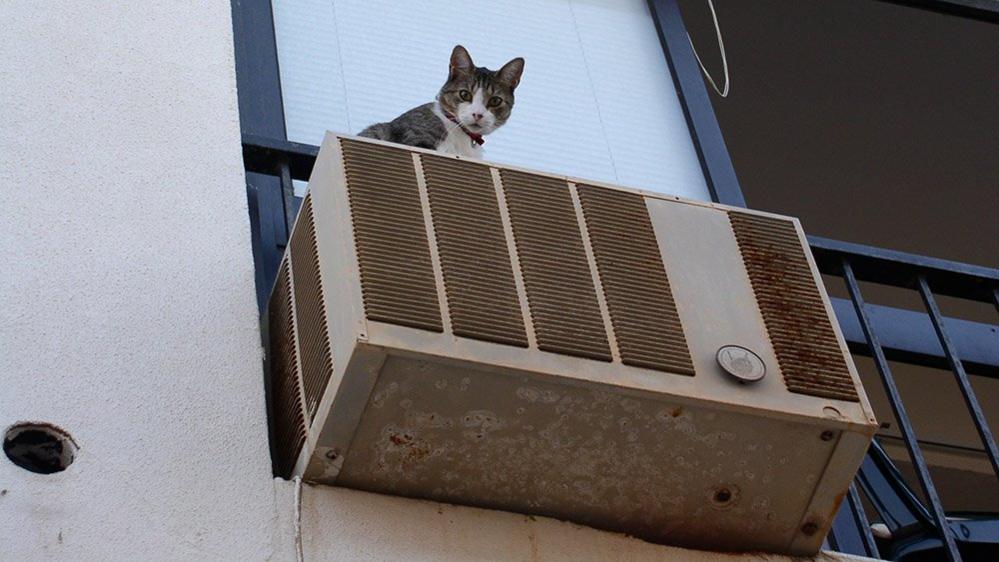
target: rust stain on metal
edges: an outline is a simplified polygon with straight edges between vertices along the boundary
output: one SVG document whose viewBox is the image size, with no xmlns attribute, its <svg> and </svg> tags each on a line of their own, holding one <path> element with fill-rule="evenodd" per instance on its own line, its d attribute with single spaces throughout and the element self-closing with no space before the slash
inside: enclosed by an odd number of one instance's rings
<svg viewBox="0 0 999 562">
<path fill-rule="evenodd" d="M 790 220 L 763 216 L 731 210 L 728 215 L 735 236 L 786 385 L 791 392 L 827 398 L 859 402 L 859 398 L 841 349 L 835 335 L 795 226 Z"/>
<path fill-rule="evenodd" d="M 707 536 L 728 536 L 732 545 L 785 535 L 801 523 L 781 518 L 784 513 L 801 513 L 811 496 L 774 493 L 774 484 L 794 477 L 815 483 L 825 460 L 807 452 L 776 447 L 776 440 L 806 439 L 815 430 L 768 421 L 750 426 L 729 415 L 687 405 L 665 404 L 594 389 L 564 387 L 528 379 L 511 381 L 504 375 L 458 368 L 440 368 L 431 379 L 418 376 L 416 364 L 389 360 L 372 398 L 370 411 L 353 439 L 365 445 L 347 456 L 337 484 L 434 500 L 521 511 L 567 519 L 605 529 L 625 530 L 637 536 L 696 546 Z M 704 489 L 705 479 L 717 483 Z"/>
</svg>

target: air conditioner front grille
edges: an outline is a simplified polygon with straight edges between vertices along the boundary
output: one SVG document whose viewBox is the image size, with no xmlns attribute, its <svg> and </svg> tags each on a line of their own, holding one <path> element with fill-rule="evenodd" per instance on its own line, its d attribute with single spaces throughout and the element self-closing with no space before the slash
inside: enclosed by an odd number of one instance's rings
<svg viewBox="0 0 999 562">
<path fill-rule="evenodd" d="M 280 267 L 265 321 L 269 335 L 267 391 L 274 471 L 312 483 L 551 517 L 684 547 L 815 555 L 877 427 L 796 219 L 521 169 L 373 140 L 327 133 L 312 171 L 308 191 Z"/>
<path fill-rule="evenodd" d="M 786 220 L 730 210 L 729 218 L 787 388 L 794 393 L 855 402 L 860 400 L 825 308 L 794 223 Z"/>
<path fill-rule="evenodd" d="M 288 257 L 287 253 L 281 264 L 268 308 L 269 359 L 271 382 L 271 401 L 273 412 L 273 432 L 276 470 L 280 476 L 288 476 L 291 472 L 306 438 L 305 416 L 301 398 L 298 368 L 298 358 L 295 340 L 296 334 Z"/>
<path fill-rule="evenodd" d="M 434 156 L 424 155 L 421 160 L 424 173 L 453 332 L 461 336 L 525 347 L 528 343 L 494 185 L 489 167 L 481 164 Z"/>
<path fill-rule="evenodd" d="M 360 272 L 363 303 L 367 319 L 440 332 L 444 331 L 412 155 L 409 151 L 345 139 L 341 139 L 348 195 Z"/>
<path fill-rule="evenodd" d="M 587 258 L 569 187 L 565 181 L 538 175 L 502 169 L 501 177 L 538 347 L 542 350 L 609 361 L 612 357 Z"/>
<path fill-rule="evenodd" d="M 325 308 L 311 195 L 307 195 L 304 200 L 290 242 L 297 319 L 300 330 L 301 365 L 308 420 L 310 424 L 319 402 L 333 373 L 333 361 Z"/>
<path fill-rule="evenodd" d="M 641 195 L 587 185 L 579 185 L 577 189 L 622 362 L 626 364 L 686 375 L 695 375 L 688 346 L 675 304 L 656 238 L 644 199 Z"/>
</svg>

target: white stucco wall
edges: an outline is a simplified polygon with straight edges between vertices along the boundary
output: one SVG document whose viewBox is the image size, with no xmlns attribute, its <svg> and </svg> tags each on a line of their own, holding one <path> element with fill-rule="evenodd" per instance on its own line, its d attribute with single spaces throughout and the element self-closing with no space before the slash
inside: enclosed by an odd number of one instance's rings
<svg viewBox="0 0 999 562">
<path fill-rule="evenodd" d="M 0 456 L 0 558 L 4 560 L 168 557 L 178 559 L 266 559 L 273 549 L 274 492 L 268 459 L 252 259 L 237 111 L 229 2 L 23 2 L 0 4 L 0 312 L 0 428 L 25 419 L 55 423 L 73 434 L 82 450 L 68 471 L 50 476 L 27 473 Z"/>
<path fill-rule="evenodd" d="M 69 430 L 81 448 L 76 461 L 66 472 L 45 476 L 26 472 L 0 456 L 0 560 L 295 560 L 296 485 L 270 477 L 249 229 L 239 138 L 229 2 L 78 2 L 61 4 L 21 1 L 0 4 L 0 346 L 0 430 L 19 421 L 48 421 Z M 681 551 L 555 521 L 307 485 L 302 492 L 301 524 L 305 559 L 544 560 L 727 560 L 731 557 Z"/>
</svg>

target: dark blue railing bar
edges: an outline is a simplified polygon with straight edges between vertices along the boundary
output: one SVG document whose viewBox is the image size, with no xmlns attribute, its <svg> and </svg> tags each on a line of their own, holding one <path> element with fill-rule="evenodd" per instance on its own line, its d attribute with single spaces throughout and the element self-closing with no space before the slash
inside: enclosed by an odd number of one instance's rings
<svg viewBox="0 0 999 562">
<path fill-rule="evenodd" d="M 928 467 L 920 448 L 914 431 L 877 336 L 871 327 L 862 294 L 850 263 L 848 259 L 843 259 L 841 265 L 846 286 L 854 305 L 862 329 L 867 340 L 891 407 L 897 421 L 920 484 L 931 506 L 931 513 L 934 525 L 944 545 L 948 560 L 955 562 L 962 560 L 958 550 L 939 497 L 929 473 Z"/>
<path fill-rule="evenodd" d="M 999 451 L 971 384 L 965 371 L 958 353 L 945 328 L 942 316 L 929 284 L 925 276 L 921 275 L 918 278 L 918 286 L 920 294 L 931 320 L 947 359 L 986 451 L 993 468 L 995 476 L 999 479 Z"/>
<path fill-rule="evenodd" d="M 245 170 L 265 174 L 280 175 L 279 164 L 283 159 L 288 163 L 292 179 L 307 181 L 310 175 L 319 151 L 319 146 L 250 134 L 242 134 L 242 143 Z"/>
<path fill-rule="evenodd" d="M 713 201 L 745 208 L 746 203 L 724 141 L 718 121 L 684 24 L 678 0 L 647 0 L 649 9 L 659 37 L 681 107 L 709 190 Z"/>
<path fill-rule="evenodd" d="M 933 527 L 932 518 L 927 510 L 912 493 L 876 438 L 872 443 L 861 465 L 855 481 L 867 497 L 881 522 L 888 527 L 893 536 L 901 537 L 924 530 L 927 526 Z"/>
<path fill-rule="evenodd" d="M 978 20 L 991 23 L 999 23 L 999 3 L 994 0 L 882 0 L 880 1 L 935 12 L 947 15 Z"/>
<path fill-rule="evenodd" d="M 286 158 L 282 158 L 279 164 L 279 175 L 281 187 L 283 210 L 284 209 L 287 238 L 285 239 L 290 240 L 292 227 L 295 221 L 295 203 L 294 186 L 291 174 L 290 164 Z"/>
<path fill-rule="evenodd" d="M 877 558 L 879 554 L 876 544 L 871 533 L 870 526 L 855 486 L 851 485 L 844 502 L 833 522 L 832 531 L 828 539 L 830 543 L 829 547 L 833 550 L 846 553 L 861 554 L 865 556 Z"/>
<path fill-rule="evenodd" d="M 809 235 L 808 242 L 819 269 L 824 273 L 838 274 L 841 259 L 848 255 L 857 279 L 887 285 L 915 289 L 916 273 L 925 275 L 932 284 L 937 294 L 984 302 L 991 302 L 994 289 L 999 286 L 999 269 L 914 254 Z"/>
<path fill-rule="evenodd" d="M 879 557 L 879 552 L 871 531 L 870 523 L 866 515 L 865 511 L 855 484 L 851 484 L 846 500 L 857 524 L 857 525 L 866 555 L 873 558 Z"/>
<path fill-rule="evenodd" d="M 866 307 L 872 326 L 881 338 L 881 344 L 889 360 L 947 370 L 949 367 L 930 320 L 924 311 L 915 311 L 868 303 Z M 999 334 L 997 326 L 950 317 L 945 317 L 945 324 L 952 339 L 956 344 L 966 370 L 969 374 L 995 378 L 999 378 Z M 843 334 L 852 352 L 869 356 L 868 344 L 861 330 L 851 299 L 832 297 L 830 301 Z M 842 276 L 837 266 L 836 277 Z"/>
</svg>

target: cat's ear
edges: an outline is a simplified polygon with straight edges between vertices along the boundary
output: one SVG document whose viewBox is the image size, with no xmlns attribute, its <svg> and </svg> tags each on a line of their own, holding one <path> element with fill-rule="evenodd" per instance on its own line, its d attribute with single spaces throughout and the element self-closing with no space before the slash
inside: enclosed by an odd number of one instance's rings
<svg viewBox="0 0 999 562">
<path fill-rule="evenodd" d="M 456 45 L 452 52 L 450 60 L 450 76 L 461 73 L 465 74 L 472 73 L 474 69 L 474 64 L 467 50 L 462 45 Z"/>
<path fill-rule="evenodd" d="M 505 64 L 497 73 L 499 80 L 509 85 L 511 90 L 515 89 L 518 85 L 523 71 L 525 62 L 523 58 L 518 57 Z"/>
</svg>

